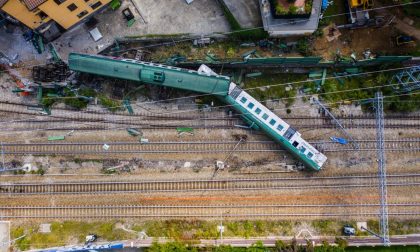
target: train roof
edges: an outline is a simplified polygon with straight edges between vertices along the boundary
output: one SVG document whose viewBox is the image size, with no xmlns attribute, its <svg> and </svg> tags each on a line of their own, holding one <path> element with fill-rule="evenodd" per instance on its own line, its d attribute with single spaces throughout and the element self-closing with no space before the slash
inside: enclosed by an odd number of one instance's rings
<svg viewBox="0 0 420 252">
<path fill-rule="evenodd" d="M 149 84 L 153 84 L 203 93 L 219 95 L 223 96 L 228 94 L 230 78 L 225 76 L 217 76 L 204 73 L 200 73 L 197 71 L 185 69 L 153 63 L 120 58 L 104 57 L 106 56 L 71 53 L 69 56 L 69 69 L 76 71 L 83 72 L 110 77 L 144 82 Z M 163 73 L 164 77 L 160 83 L 151 81 L 143 77 L 149 74 L 153 74 L 154 71 Z M 144 75 L 140 72 L 142 71 L 147 74 Z"/>
</svg>

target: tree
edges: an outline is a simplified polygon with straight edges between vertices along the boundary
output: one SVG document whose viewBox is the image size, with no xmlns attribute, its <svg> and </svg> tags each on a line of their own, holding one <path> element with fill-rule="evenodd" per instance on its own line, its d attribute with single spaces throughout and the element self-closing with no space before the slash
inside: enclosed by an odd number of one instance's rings
<svg viewBox="0 0 420 252">
<path fill-rule="evenodd" d="M 309 240 L 306 240 L 307 243 L 306 248 L 306 252 L 314 252 L 314 248 L 313 243 L 312 241 L 308 239 Z"/>
<path fill-rule="evenodd" d="M 298 246 L 297 242 L 296 237 L 293 237 L 292 241 L 291 242 L 290 246 L 293 252 L 297 252 L 298 250 Z"/>
<path fill-rule="evenodd" d="M 180 242 L 176 242 L 160 243 L 154 242 L 151 247 L 150 247 L 146 250 L 149 252 L 195 252 L 198 250 L 194 247 L 188 247 L 184 244 Z"/>
<path fill-rule="evenodd" d="M 339 248 L 345 249 L 348 245 L 348 241 L 347 240 L 340 237 L 336 237 L 335 240 L 335 242 Z"/>
<path fill-rule="evenodd" d="M 287 248 L 286 244 L 282 241 L 281 240 L 277 240 L 275 243 L 274 251 L 276 252 L 280 252 L 285 251 L 286 247 Z"/>
<path fill-rule="evenodd" d="M 267 249 L 262 242 L 263 241 L 257 241 L 257 242 L 252 245 L 252 246 L 247 249 L 247 252 L 263 252 L 268 251 Z"/>
</svg>

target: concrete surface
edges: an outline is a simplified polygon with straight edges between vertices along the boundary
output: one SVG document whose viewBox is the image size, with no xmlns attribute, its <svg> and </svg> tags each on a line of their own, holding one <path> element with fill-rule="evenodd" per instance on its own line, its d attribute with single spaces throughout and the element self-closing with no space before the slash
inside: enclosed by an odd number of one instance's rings
<svg viewBox="0 0 420 252">
<path fill-rule="evenodd" d="M 262 26 L 262 22 L 261 17 L 259 6 L 259 0 L 224 0 L 225 3 L 234 16 L 243 28 L 247 28 L 260 27 Z"/>
<path fill-rule="evenodd" d="M 7 33 L 5 28 L 0 26 L 0 51 L 4 53 L 8 57 L 15 63 L 21 62 L 25 62 L 25 65 L 32 65 L 44 63 L 46 62 L 48 56 L 48 52 L 44 52 L 43 54 L 38 54 L 36 50 L 33 46 L 31 42 L 26 42 L 23 36 L 23 32 L 21 28 L 16 26 L 13 31 L 13 33 Z M 16 54 L 17 56 L 16 60 L 13 60 L 13 58 Z"/>
<path fill-rule="evenodd" d="M 8 252 L 9 243 L 10 241 L 10 222 L 4 221 L 0 221 L 0 252 Z"/>
<path fill-rule="evenodd" d="M 293 19 L 274 19 L 269 8 L 269 3 L 265 6 L 262 5 L 262 0 L 259 0 L 260 4 L 261 14 L 264 28 L 270 35 L 275 37 L 278 36 L 304 35 L 308 35 L 312 33 L 317 29 L 319 21 L 319 17 L 321 10 L 321 0 L 313 0 L 313 5 L 311 15 L 308 19 L 303 19 L 299 18 Z"/>
<path fill-rule="evenodd" d="M 40 223 L 39 232 L 42 233 L 51 233 L 51 224 L 49 223 L 42 223 L 41 225 Z"/>
<path fill-rule="evenodd" d="M 150 34 L 193 34 L 195 35 L 208 34 L 216 32 L 227 32 L 230 28 L 219 5 L 213 0 L 196 0 L 192 3 L 188 5 L 184 0 L 131 0 L 123 0 L 122 5 L 118 10 L 114 11 L 106 9 L 102 13 L 98 13 L 95 17 L 99 22 L 97 26 L 103 37 L 100 41 L 94 42 L 85 25 L 81 25 L 67 32 L 54 42 L 57 50 L 61 57 L 66 60 L 69 52 L 96 53 L 113 43 L 115 37 L 132 36 L 138 36 Z M 128 7 L 134 15 L 136 20 L 132 27 L 127 27 L 126 22 L 121 12 Z"/>
</svg>

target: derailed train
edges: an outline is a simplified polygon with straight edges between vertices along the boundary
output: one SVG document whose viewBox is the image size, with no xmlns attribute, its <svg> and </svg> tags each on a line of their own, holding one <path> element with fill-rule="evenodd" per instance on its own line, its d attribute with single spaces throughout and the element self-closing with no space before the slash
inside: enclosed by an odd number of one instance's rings
<svg viewBox="0 0 420 252">
<path fill-rule="evenodd" d="M 326 161 L 326 156 L 315 148 L 302 138 L 300 133 L 238 86 L 235 83 L 231 82 L 229 77 L 217 75 L 209 69 L 205 67 L 201 68 L 197 71 L 128 59 L 72 53 L 69 56 L 69 68 L 74 71 L 82 72 L 123 79 L 137 81 L 148 84 L 157 85 L 193 91 L 217 96 L 233 107 L 250 126 L 261 130 L 278 143 L 308 168 L 315 171 L 320 170 Z"/>
</svg>

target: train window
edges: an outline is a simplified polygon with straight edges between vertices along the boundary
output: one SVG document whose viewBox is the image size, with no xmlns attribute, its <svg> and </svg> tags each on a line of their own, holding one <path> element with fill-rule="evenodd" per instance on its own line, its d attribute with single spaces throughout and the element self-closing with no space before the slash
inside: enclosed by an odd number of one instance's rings
<svg viewBox="0 0 420 252">
<path fill-rule="evenodd" d="M 295 147 L 296 147 L 300 144 L 296 141 L 294 141 L 292 145 Z"/>
<path fill-rule="evenodd" d="M 270 123 L 270 125 L 274 126 L 276 123 L 277 122 L 273 119 L 271 119 L 269 123 Z"/>
<path fill-rule="evenodd" d="M 252 109 L 254 106 L 254 104 L 250 102 L 248 105 L 248 108 Z"/>
<path fill-rule="evenodd" d="M 309 152 L 308 152 L 307 156 L 310 158 L 314 157 L 313 156 L 313 153 Z"/>
<path fill-rule="evenodd" d="M 155 71 L 153 76 L 153 80 L 157 82 L 163 82 L 165 78 L 164 73 L 162 72 Z"/>
<path fill-rule="evenodd" d="M 306 148 L 302 146 L 300 149 L 300 152 L 303 153 L 306 151 Z"/>
<path fill-rule="evenodd" d="M 242 97 L 240 101 L 243 103 L 246 103 L 247 99 L 244 97 Z"/>
<path fill-rule="evenodd" d="M 290 140 L 296 132 L 296 130 L 291 127 L 289 127 L 285 133 L 284 136 L 286 139 Z"/>
<path fill-rule="evenodd" d="M 267 120 L 269 116 L 265 113 L 264 113 L 262 117 L 264 120 Z"/>
<path fill-rule="evenodd" d="M 255 112 L 258 116 L 261 112 L 261 109 L 260 108 L 256 108 Z"/>
<path fill-rule="evenodd" d="M 284 128 L 280 123 L 277 127 L 277 130 L 280 131 Z"/>
</svg>

